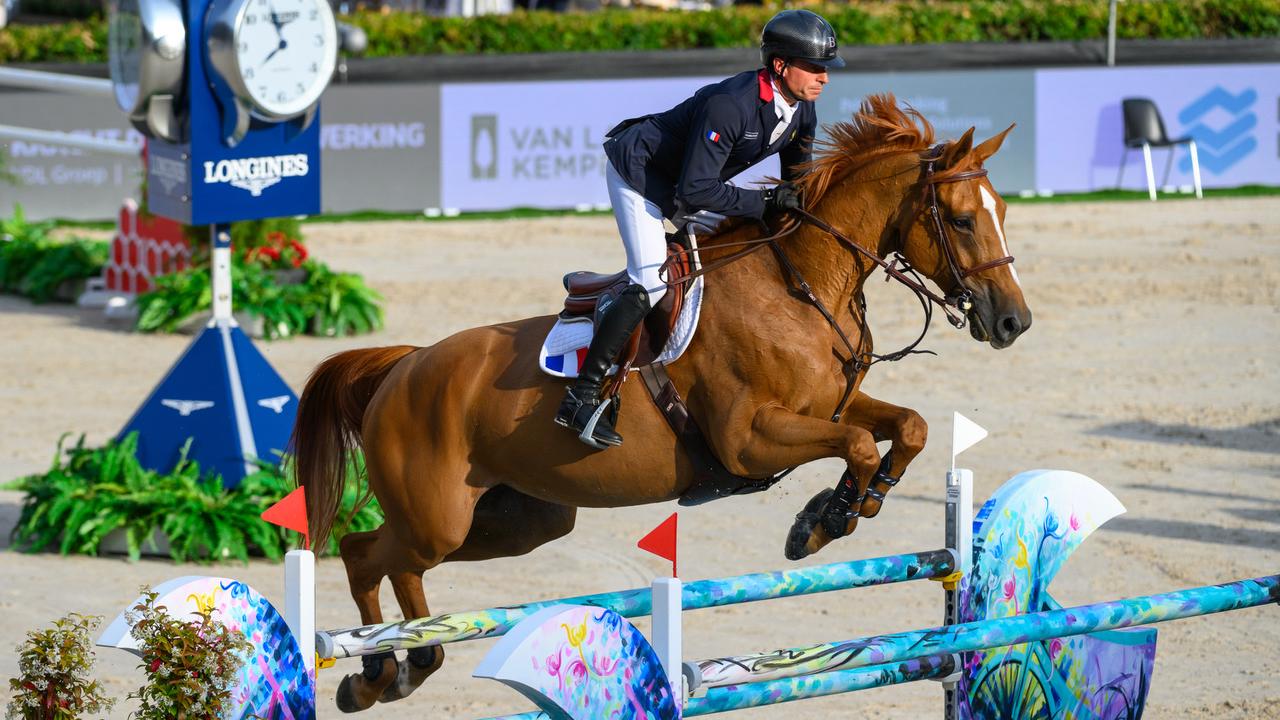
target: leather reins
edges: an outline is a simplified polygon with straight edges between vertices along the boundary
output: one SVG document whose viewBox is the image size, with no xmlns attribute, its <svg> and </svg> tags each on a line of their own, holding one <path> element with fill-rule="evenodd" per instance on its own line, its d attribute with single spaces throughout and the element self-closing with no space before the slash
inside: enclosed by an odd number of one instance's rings
<svg viewBox="0 0 1280 720">
<path fill-rule="evenodd" d="M 831 421 L 837 423 L 854 388 L 857 374 L 876 362 L 886 360 L 895 361 L 918 351 L 914 349 L 927 334 L 932 315 L 930 302 L 941 307 L 949 322 L 958 329 L 965 327 L 967 314 L 973 307 L 973 294 L 964 283 L 965 279 L 977 273 L 1014 262 L 1014 258 L 1007 255 L 971 268 L 962 267 L 942 219 L 937 194 L 937 185 L 987 177 L 988 171 L 984 168 L 940 175 L 934 169 L 946 145 L 941 143 L 932 148 L 932 156 L 925 159 L 922 183 L 936 235 L 955 283 L 955 289 L 943 297 L 931 291 L 902 254 L 896 250 L 888 260 L 861 246 L 820 218 L 802 209 L 791 210 L 803 220 L 771 236 L 713 246 L 719 248 L 741 246 L 745 248 L 685 275 L 668 281 L 670 287 L 675 288 L 738 260 L 767 245 L 771 246 L 799 288 L 836 332 L 850 354 L 850 360 L 843 364 L 853 366 L 844 392 Z M 901 350 L 885 355 L 873 355 L 870 362 L 855 348 L 832 314 L 815 294 L 777 241 L 796 231 L 803 222 L 816 226 L 885 271 L 887 280 L 891 278 L 908 287 L 920 300 L 925 313 L 924 327 L 919 337 Z M 668 258 L 660 268 L 660 276 L 668 274 L 674 257 L 692 254 L 693 250 L 683 250 Z"/>
</svg>

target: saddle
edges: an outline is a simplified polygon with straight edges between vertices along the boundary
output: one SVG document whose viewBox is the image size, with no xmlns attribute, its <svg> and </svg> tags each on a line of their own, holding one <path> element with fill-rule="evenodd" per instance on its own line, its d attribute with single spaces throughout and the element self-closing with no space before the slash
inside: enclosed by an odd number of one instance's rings
<svg viewBox="0 0 1280 720">
<path fill-rule="evenodd" d="M 669 291 L 635 331 L 616 360 L 619 370 L 604 390 L 604 396 L 616 396 L 630 369 L 636 368 L 650 396 L 672 429 L 685 452 L 694 462 L 695 476 L 692 484 L 678 500 L 684 506 L 698 505 L 718 498 L 764 491 L 780 480 L 781 476 L 763 479 L 746 478 L 732 473 L 715 456 L 666 371 L 664 362 L 654 362 L 662 353 L 681 313 L 690 284 L 681 291 Z M 630 281 L 626 270 L 611 274 L 580 271 L 565 274 L 563 281 L 567 294 L 560 319 L 590 318 L 595 322 Z M 722 215 L 702 211 L 680 217 L 678 232 L 667 235 L 668 248 L 667 279 L 672 282 L 691 273 L 695 268 L 696 236 L 712 234 L 725 219 Z M 616 413 L 618 398 L 614 397 L 614 409 Z"/>
<path fill-rule="evenodd" d="M 632 335 L 616 362 L 621 370 L 617 376 L 623 376 L 628 368 L 648 365 L 661 355 L 673 331 L 685 301 L 685 292 L 670 291 L 666 293 Z M 630 283 L 628 273 L 624 270 L 613 274 L 607 274 L 579 271 L 568 273 L 562 278 L 567 294 L 559 318 L 566 319 L 590 317 L 598 325 L 602 315 L 617 297 Z M 691 247 L 676 233 L 667 235 L 668 278 L 673 280 L 692 273 Z"/>
</svg>

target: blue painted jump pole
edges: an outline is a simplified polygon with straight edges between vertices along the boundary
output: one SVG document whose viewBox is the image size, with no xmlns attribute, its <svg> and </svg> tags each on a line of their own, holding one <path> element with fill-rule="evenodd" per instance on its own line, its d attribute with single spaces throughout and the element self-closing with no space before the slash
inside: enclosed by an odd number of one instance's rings
<svg viewBox="0 0 1280 720">
<path fill-rule="evenodd" d="M 701 716 L 832 695 L 929 679 L 943 679 L 957 670 L 959 662 L 958 655 L 940 654 L 901 663 L 894 663 L 749 684 L 712 688 L 702 697 L 690 698 L 684 709 L 682 717 Z M 490 718 L 487 720 L 549 720 L 550 716 L 541 710 Z"/>
<path fill-rule="evenodd" d="M 1280 574 L 1211 586 L 1062 609 L 811 646 L 759 654 L 705 660 L 697 663 L 703 687 L 724 687 L 892 663 L 900 663 L 940 653 L 961 653 L 1149 624 L 1276 603 L 1280 603 Z"/>
<path fill-rule="evenodd" d="M 690 698 L 683 712 L 684 717 L 700 716 L 875 688 L 929 679 L 939 680 L 947 677 L 959 669 L 960 661 L 958 655 L 942 653 L 904 662 L 870 666 L 851 670 L 839 670 L 812 675 L 739 685 L 710 688 L 704 697 Z"/>
<path fill-rule="evenodd" d="M 610 609 L 626 618 L 646 616 L 652 614 L 652 591 L 649 587 L 623 591 L 604 593 L 375 625 L 317 633 L 316 649 L 322 658 L 356 657 L 383 652 L 500 636 L 530 615 L 544 608 L 564 604 L 597 606 Z M 696 581 L 682 587 L 682 609 L 689 610 L 725 606 L 771 599 L 949 576 L 957 569 L 956 554 L 946 549 L 896 555 L 794 569 Z"/>
</svg>

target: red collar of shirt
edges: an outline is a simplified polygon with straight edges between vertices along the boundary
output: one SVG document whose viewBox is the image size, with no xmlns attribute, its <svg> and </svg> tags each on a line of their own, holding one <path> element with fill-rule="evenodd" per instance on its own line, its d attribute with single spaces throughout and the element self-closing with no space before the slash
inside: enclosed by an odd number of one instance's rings
<svg viewBox="0 0 1280 720">
<path fill-rule="evenodd" d="M 774 97 L 774 93 L 770 76 L 766 69 L 762 69 L 758 72 L 759 94 L 760 100 L 766 102 L 772 102 Z"/>
</svg>

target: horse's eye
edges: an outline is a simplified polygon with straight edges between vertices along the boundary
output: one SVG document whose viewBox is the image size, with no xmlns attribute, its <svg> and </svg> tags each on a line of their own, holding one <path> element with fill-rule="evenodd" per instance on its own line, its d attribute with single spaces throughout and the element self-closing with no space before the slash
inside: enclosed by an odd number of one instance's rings
<svg viewBox="0 0 1280 720">
<path fill-rule="evenodd" d="M 973 229 L 973 221 L 971 217 L 967 216 L 957 216 L 952 219 L 952 225 L 958 229 L 967 231 Z"/>
</svg>

